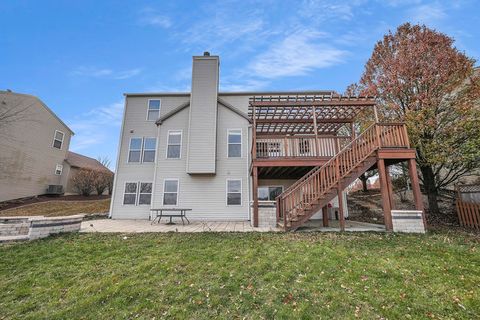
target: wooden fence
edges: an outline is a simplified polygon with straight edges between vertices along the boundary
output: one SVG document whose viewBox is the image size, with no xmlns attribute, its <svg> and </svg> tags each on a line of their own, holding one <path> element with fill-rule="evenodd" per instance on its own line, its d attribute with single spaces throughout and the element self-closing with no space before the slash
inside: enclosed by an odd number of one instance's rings
<svg viewBox="0 0 480 320">
<path fill-rule="evenodd" d="M 457 212 L 459 220 L 461 226 L 469 227 L 477 229 L 480 229 L 480 185 L 463 185 L 461 186 L 457 186 L 457 197 L 456 204 Z"/>
</svg>

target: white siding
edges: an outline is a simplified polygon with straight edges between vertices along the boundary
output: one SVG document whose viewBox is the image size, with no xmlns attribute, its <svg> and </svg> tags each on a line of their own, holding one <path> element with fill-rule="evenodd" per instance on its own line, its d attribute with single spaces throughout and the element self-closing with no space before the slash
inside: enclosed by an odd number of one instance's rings
<svg viewBox="0 0 480 320">
<path fill-rule="evenodd" d="M 148 99 L 161 99 L 161 106 L 160 115 L 164 115 L 182 103 L 188 102 L 189 97 L 127 97 L 125 109 L 124 121 L 121 136 L 119 152 L 115 177 L 115 181 L 110 213 L 113 218 L 120 218 L 143 219 L 148 218 L 149 210 L 150 206 L 139 206 L 123 205 L 123 197 L 125 182 L 153 182 L 155 167 L 155 163 L 127 163 L 130 137 L 157 137 L 157 127 L 154 121 L 147 121 Z M 157 149 L 156 158 L 163 156 L 165 154 L 159 154 Z"/>
<path fill-rule="evenodd" d="M 201 57 L 193 57 L 192 86 L 192 91 L 189 112 L 189 130 L 190 134 L 188 140 L 187 167 L 186 172 L 194 174 L 214 174 L 216 170 L 216 163 L 215 159 L 216 153 L 216 145 L 215 140 L 217 136 L 216 132 L 217 126 L 217 105 L 219 61 L 217 56 L 203 56 Z"/>
</svg>

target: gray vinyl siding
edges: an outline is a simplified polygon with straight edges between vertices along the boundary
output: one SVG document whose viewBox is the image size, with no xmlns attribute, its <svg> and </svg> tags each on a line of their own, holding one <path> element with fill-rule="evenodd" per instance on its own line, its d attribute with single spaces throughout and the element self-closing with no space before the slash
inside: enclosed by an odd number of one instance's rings
<svg viewBox="0 0 480 320">
<path fill-rule="evenodd" d="M 187 167 L 186 172 L 194 174 L 214 174 L 216 170 L 216 144 L 214 142 L 217 136 L 217 106 L 218 84 L 218 72 L 219 64 L 218 57 L 193 57 L 192 82 L 192 91 L 189 112 L 189 130 L 190 134 L 187 143 Z"/>
<path fill-rule="evenodd" d="M 47 187 L 52 184 L 58 185 L 64 182 L 63 175 L 55 175 L 56 164 L 64 164 L 72 133 L 51 111 L 47 110 L 39 100 L 33 96 L 11 93 L 0 93 L 0 100 L 10 104 L 17 104 L 23 111 L 23 106 L 28 106 L 21 117 L 17 120 L 8 124 L 0 129 L 0 201 L 8 200 L 45 194 Z M 60 150 L 52 146 L 56 129 L 64 133 L 64 141 Z"/>
<path fill-rule="evenodd" d="M 189 96 L 169 96 L 167 97 L 127 97 L 124 112 L 124 119 L 122 127 L 119 152 L 110 212 L 113 218 L 120 218 L 143 219 L 148 218 L 150 206 L 143 206 L 123 205 L 123 198 L 125 182 L 153 182 L 155 167 L 155 163 L 127 163 L 130 138 L 135 137 L 157 137 L 157 127 L 154 121 L 147 121 L 148 99 L 161 99 L 161 105 L 160 116 L 169 112 L 179 105 L 189 101 Z M 156 157 L 163 156 L 158 153 L 158 147 Z"/>
<path fill-rule="evenodd" d="M 179 191 L 177 208 L 191 208 L 192 212 L 188 213 L 189 219 L 228 220 L 246 220 L 249 216 L 249 190 L 248 165 L 249 161 L 248 152 L 248 122 L 243 118 L 222 106 L 218 106 L 217 149 L 216 147 L 217 169 L 215 175 L 191 175 L 186 172 L 186 157 L 184 157 L 187 147 L 183 142 L 182 147 L 182 159 L 165 159 L 168 130 L 183 130 L 183 141 L 189 138 L 188 125 L 188 110 L 185 109 L 163 123 L 159 130 L 159 146 L 158 151 L 161 156 L 158 160 L 154 187 L 155 191 L 153 207 L 163 207 L 163 193 L 164 179 L 179 179 Z M 227 129 L 242 129 L 242 158 L 227 158 Z M 242 200 L 240 206 L 227 206 L 226 199 L 226 187 L 227 179 L 240 179 L 242 183 Z M 146 212 L 144 216 L 149 216 Z"/>
</svg>

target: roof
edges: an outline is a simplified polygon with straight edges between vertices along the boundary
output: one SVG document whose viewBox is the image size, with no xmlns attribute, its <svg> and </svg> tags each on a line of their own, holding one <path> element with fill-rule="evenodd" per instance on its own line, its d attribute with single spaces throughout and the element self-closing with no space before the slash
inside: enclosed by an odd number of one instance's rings
<svg viewBox="0 0 480 320">
<path fill-rule="evenodd" d="M 359 114 L 366 108 L 372 108 L 376 105 L 374 97 L 351 97 L 341 96 L 337 94 L 329 94 L 327 95 L 262 96 L 255 96 L 250 99 L 249 115 L 253 120 L 257 133 L 270 134 L 288 134 L 299 133 L 306 134 L 315 133 L 315 127 L 316 125 L 318 134 L 336 134 L 340 128 L 347 124 L 352 123 Z"/>
<path fill-rule="evenodd" d="M 190 101 L 183 103 L 173 109 L 169 112 L 159 118 L 156 122 L 157 125 L 161 125 L 164 121 L 181 111 L 186 108 L 190 106 Z M 221 105 L 249 121 L 250 122 L 251 120 L 248 115 L 241 111 L 237 109 L 237 108 L 220 98 L 217 98 L 217 103 Z"/>
<path fill-rule="evenodd" d="M 0 94 L 9 94 L 27 98 L 30 98 L 35 100 L 41 104 L 48 112 L 52 114 L 54 118 L 55 118 L 70 131 L 73 136 L 74 134 L 74 132 L 57 116 L 41 99 L 33 95 L 21 93 L 16 93 L 18 92 L 0 90 Z"/>
<path fill-rule="evenodd" d="M 80 168 L 84 169 L 101 170 L 107 170 L 111 172 L 108 168 L 101 164 L 98 160 L 79 154 L 69 151 L 67 153 L 67 158 L 64 160 L 72 167 Z"/>
<path fill-rule="evenodd" d="M 301 91 L 255 91 L 233 92 L 219 92 L 218 95 L 221 96 L 240 96 L 271 95 L 317 95 L 336 94 L 336 92 L 332 90 L 305 90 Z M 153 92 L 149 93 L 124 93 L 124 96 L 135 97 L 141 97 L 164 96 L 189 96 L 191 92 Z"/>
</svg>

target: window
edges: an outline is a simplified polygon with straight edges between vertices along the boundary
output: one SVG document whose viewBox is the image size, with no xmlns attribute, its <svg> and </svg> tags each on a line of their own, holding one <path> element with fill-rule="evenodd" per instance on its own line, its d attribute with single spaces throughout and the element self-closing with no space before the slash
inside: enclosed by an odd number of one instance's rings
<svg viewBox="0 0 480 320">
<path fill-rule="evenodd" d="M 178 180 L 174 179 L 165 179 L 164 182 L 163 204 L 164 205 L 177 205 L 178 199 L 178 184 L 179 184 Z"/>
<path fill-rule="evenodd" d="M 129 151 L 128 162 L 140 162 L 141 160 L 141 152 L 142 142 L 142 138 L 131 138 L 130 140 Z"/>
<path fill-rule="evenodd" d="M 137 183 L 128 182 L 125 184 L 124 197 L 123 204 L 126 205 L 135 205 L 136 203 L 137 187 Z"/>
<path fill-rule="evenodd" d="M 227 205 L 241 205 L 242 191 L 242 182 L 239 178 L 238 180 L 227 180 Z"/>
<path fill-rule="evenodd" d="M 182 136 L 182 132 L 180 131 L 169 131 L 168 133 L 167 150 L 167 159 L 180 159 L 181 157 L 181 150 Z"/>
<path fill-rule="evenodd" d="M 275 198 L 283 192 L 283 186 L 265 186 L 263 187 L 259 187 L 258 190 L 258 200 L 263 201 L 275 201 Z"/>
<path fill-rule="evenodd" d="M 156 140 L 156 138 L 144 138 L 143 157 L 143 162 L 154 162 L 155 160 Z"/>
<path fill-rule="evenodd" d="M 55 175 L 61 175 L 63 170 L 63 165 L 57 164 L 56 167 L 55 171 Z"/>
<path fill-rule="evenodd" d="M 161 102 L 161 101 L 157 99 L 158 100 L 149 100 L 148 103 L 147 120 L 150 121 L 156 121 L 159 117 Z"/>
<path fill-rule="evenodd" d="M 147 163 L 155 161 L 156 143 L 156 138 L 131 138 L 129 147 L 128 162 L 131 163 L 138 163 L 142 162 Z"/>
<path fill-rule="evenodd" d="M 61 149 L 63 144 L 64 138 L 64 133 L 60 131 L 56 130 L 55 131 L 53 143 L 53 147 L 58 148 L 56 149 Z"/>
<path fill-rule="evenodd" d="M 152 191 L 152 183 L 148 182 L 127 182 L 125 185 L 123 204 L 126 205 L 148 205 L 151 203 Z"/>
<path fill-rule="evenodd" d="M 241 157 L 242 155 L 242 130 L 240 129 L 237 129 L 233 130 L 228 130 L 228 157 L 230 158 Z"/>
<path fill-rule="evenodd" d="M 147 205 L 151 204 L 152 190 L 152 183 L 148 183 L 140 182 L 139 195 L 138 205 Z"/>
</svg>

